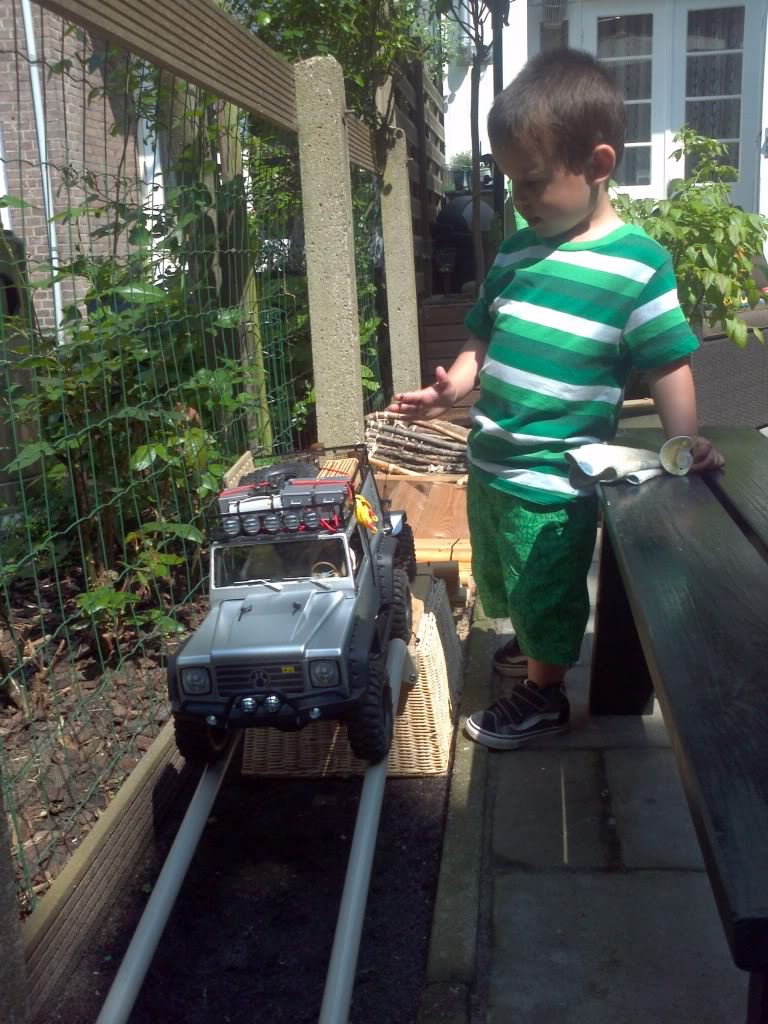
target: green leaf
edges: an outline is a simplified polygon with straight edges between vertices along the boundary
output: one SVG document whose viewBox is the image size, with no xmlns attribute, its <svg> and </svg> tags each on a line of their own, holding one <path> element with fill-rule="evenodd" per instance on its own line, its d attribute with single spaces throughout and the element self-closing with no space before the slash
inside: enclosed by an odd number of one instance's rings
<svg viewBox="0 0 768 1024">
<path fill-rule="evenodd" d="M 36 207 L 19 197 L 10 195 L 6 195 L 0 198 L 0 209 L 6 208 L 17 209 L 35 209 Z"/>
<path fill-rule="evenodd" d="M 240 307 L 228 307 L 219 310 L 214 321 L 215 326 L 221 328 L 233 328 L 239 326 L 246 317 L 246 312 Z"/>
<path fill-rule="evenodd" d="M 14 460 L 6 466 L 7 471 L 22 470 L 31 466 L 38 462 L 41 458 L 47 455 L 55 455 L 55 450 L 46 442 L 31 442 L 23 447 Z"/>
<path fill-rule="evenodd" d="M 764 343 L 764 337 L 763 330 L 757 327 L 752 326 L 752 330 L 755 336 L 759 342 Z"/>
<path fill-rule="evenodd" d="M 162 289 L 147 283 L 136 283 L 114 289 L 114 293 L 122 297 L 131 302 L 143 305 L 148 305 L 160 302 L 167 299 L 167 293 Z"/>
<path fill-rule="evenodd" d="M 157 452 L 154 447 L 146 445 L 141 445 L 134 453 L 131 459 L 131 467 L 135 470 L 145 470 L 157 459 Z"/>
<path fill-rule="evenodd" d="M 128 236 L 128 241 L 130 245 L 137 246 L 146 246 L 151 244 L 152 240 L 152 234 L 147 228 L 141 225 L 137 225 L 133 227 Z"/>
<path fill-rule="evenodd" d="M 166 534 L 178 537 L 184 540 L 190 540 L 199 543 L 203 543 L 204 538 L 200 531 L 195 527 L 189 524 L 164 522 L 156 521 L 141 525 L 141 531 L 143 534 L 154 533 Z"/>
</svg>

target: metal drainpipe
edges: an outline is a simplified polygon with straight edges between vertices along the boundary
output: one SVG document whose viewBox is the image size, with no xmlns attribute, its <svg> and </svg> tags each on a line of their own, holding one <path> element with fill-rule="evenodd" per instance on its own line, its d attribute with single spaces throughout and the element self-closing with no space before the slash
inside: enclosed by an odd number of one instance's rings
<svg viewBox="0 0 768 1024">
<path fill-rule="evenodd" d="M 45 118 L 40 81 L 32 12 L 30 0 L 21 0 L 26 48 L 29 62 L 30 81 L 40 160 L 43 196 L 51 261 L 52 277 L 57 277 L 59 264 L 56 228 L 53 218 L 55 213 L 47 151 Z M 61 344 L 62 338 L 61 324 L 63 307 L 60 282 L 55 280 L 52 287 L 56 338 Z"/>
</svg>

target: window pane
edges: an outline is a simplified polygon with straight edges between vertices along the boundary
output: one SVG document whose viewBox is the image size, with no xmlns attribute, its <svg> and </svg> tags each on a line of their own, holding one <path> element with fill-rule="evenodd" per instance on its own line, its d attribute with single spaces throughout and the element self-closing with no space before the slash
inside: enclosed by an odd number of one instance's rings
<svg viewBox="0 0 768 1024">
<path fill-rule="evenodd" d="M 639 61 L 605 62 L 603 65 L 612 76 L 618 86 L 624 93 L 626 100 L 651 99 L 651 60 L 645 60 Z"/>
<path fill-rule="evenodd" d="M 727 154 L 722 162 L 727 165 L 739 170 L 739 165 L 740 147 L 739 143 L 731 143 L 727 145 Z M 685 164 L 685 173 L 686 177 L 690 176 L 693 172 L 698 162 L 694 157 L 687 157 Z"/>
<path fill-rule="evenodd" d="M 651 118 L 651 103 L 642 103 L 626 105 L 625 110 L 627 122 L 626 137 L 627 142 L 651 142 L 650 122 Z"/>
<path fill-rule="evenodd" d="M 739 7 L 708 10 L 690 11 L 688 17 L 688 37 L 687 48 L 689 52 L 730 49 L 739 49 L 743 48 L 744 32 L 744 7 Z"/>
<path fill-rule="evenodd" d="M 722 55 L 710 55 L 687 58 L 686 97 L 702 96 L 740 95 L 742 91 L 742 54 L 726 54 Z"/>
<path fill-rule="evenodd" d="M 741 106 L 740 99 L 731 99 L 727 100 L 693 101 L 686 102 L 686 123 L 696 129 L 700 134 L 717 139 L 731 139 L 740 137 L 740 120 Z"/>
<path fill-rule="evenodd" d="M 620 185 L 630 186 L 639 185 L 649 185 L 651 180 L 650 171 L 651 146 L 643 146 L 626 149 L 621 162 L 615 174 L 615 181 Z"/>
<path fill-rule="evenodd" d="M 652 14 L 598 18 L 598 38 L 597 57 L 604 58 L 651 55 L 651 46 L 653 18 Z"/>
</svg>

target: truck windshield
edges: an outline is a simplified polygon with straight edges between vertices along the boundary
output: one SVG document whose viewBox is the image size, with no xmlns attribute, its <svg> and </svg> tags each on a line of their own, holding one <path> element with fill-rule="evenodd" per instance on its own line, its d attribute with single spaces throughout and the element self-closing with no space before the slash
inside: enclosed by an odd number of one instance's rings
<svg viewBox="0 0 768 1024">
<path fill-rule="evenodd" d="M 284 581 L 309 578 L 326 579 L 349 576 L 349 571 L 345 545 L 341 538 L 320 539 L 316 537 L 308 537 L 297 540 L 282 540 L 278 542 L 259 541 L 251 543 L 222 545 L 214 550 L 214 579 L 216 588 L 235 586 L 262 581 Z"/>
</svg>

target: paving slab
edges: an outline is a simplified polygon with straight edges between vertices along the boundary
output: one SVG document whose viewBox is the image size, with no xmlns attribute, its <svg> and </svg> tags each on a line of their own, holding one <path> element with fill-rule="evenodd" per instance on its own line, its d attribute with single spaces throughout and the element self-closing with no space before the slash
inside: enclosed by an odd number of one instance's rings
<svg viewBox="0 0 768 1024">
<path fill-rule="evenodd" d="M 616 825 L 622 849 L 622 861 L 625 867 L 667 867 L 705 870 L 703 861 L 671 750 L 635 749 L 631 750 L 609 750 L 605 752 L 606 771 Z"/>
<path fill-rule="evenodd" d="M 538 751 L 524 750 L 503 758 L 497 758 L 494 765 L 498 770 L 493 825 L 492 848 L 497 864 L 536 868 L 588 867 L 601 868 L 609 864 L 601 842 L 601 767 L 599 754 L 594 751 L 563 750 Z"/>
<path fill-rule="evenodd" d="M 728 1024 L 744 1020 L 746 1012 L 747 976 L 732 965 L 706 876 L 697 872 L 643 871 L 617 872 L 577 872 L 519 873 L 495 875 L 493 945 L 487 1024 Z"/>
</svg>

